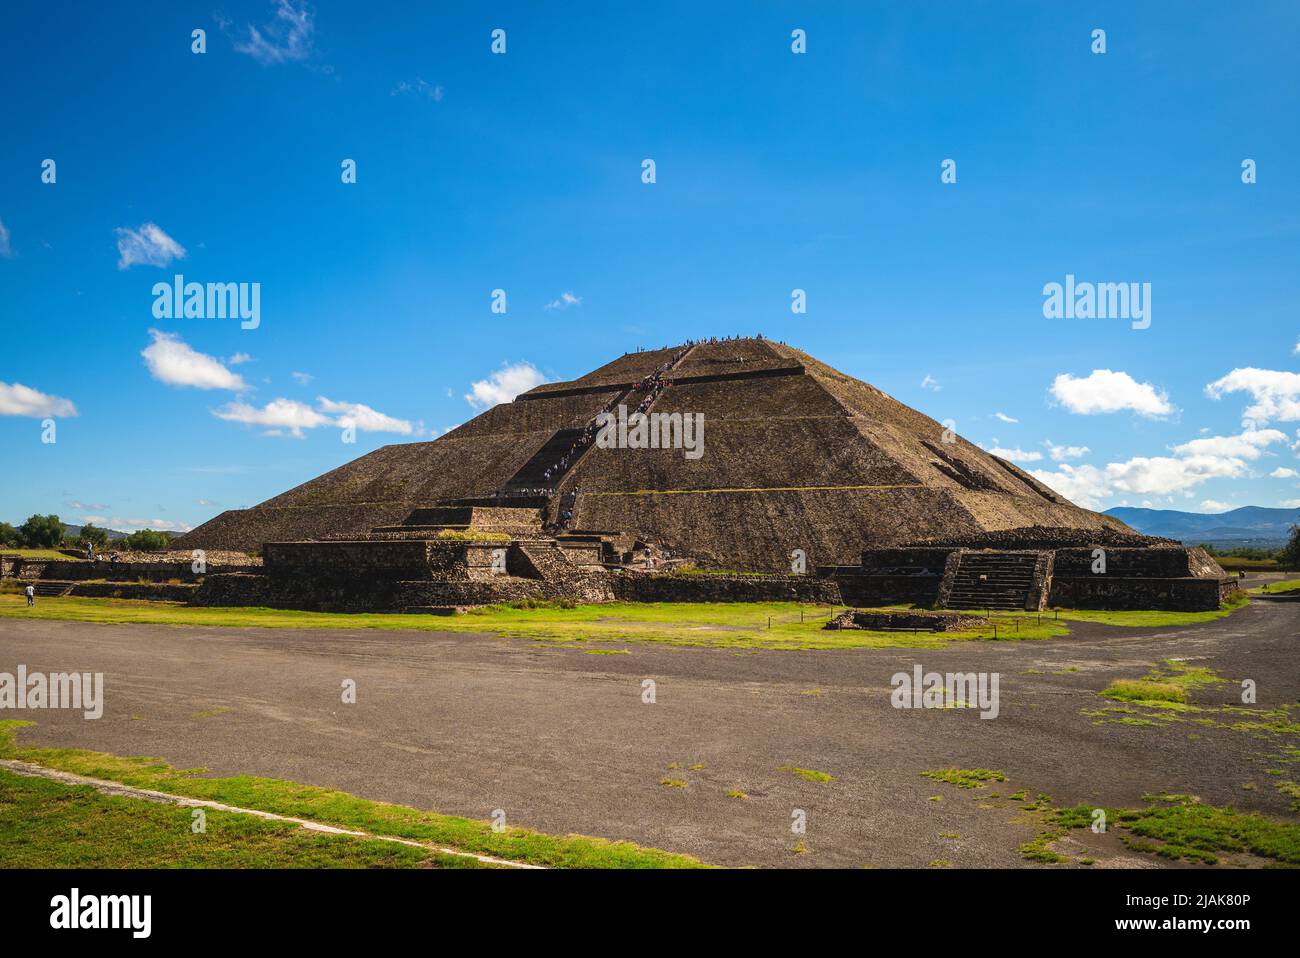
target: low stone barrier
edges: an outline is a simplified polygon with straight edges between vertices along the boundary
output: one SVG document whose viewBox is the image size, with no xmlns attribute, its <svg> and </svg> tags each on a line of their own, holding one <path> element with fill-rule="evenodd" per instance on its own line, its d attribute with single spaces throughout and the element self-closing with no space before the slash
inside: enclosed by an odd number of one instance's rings
<svg viewBox="0 0 1300 958">
<path fill-rule="evenodd" d="M 645 602 L 756 602 L 789 601 L 813 604 L 841 604 L 840 589 L 834 581 L 806 576 L 743 576 L 617 572 L 610 576 L 614 597 L 620 601 Z"/>
<path fill-rule="evenodd" d="M 982 624 L 984 620 L 978 616 L 954 613 L 913 610 L 903 611 L 866 611 L 852 608 L 831 619 L 823 629 L 854 629 L 876 631 L 916 631 L 947 632 L 968 630 Z"/>
</svg>

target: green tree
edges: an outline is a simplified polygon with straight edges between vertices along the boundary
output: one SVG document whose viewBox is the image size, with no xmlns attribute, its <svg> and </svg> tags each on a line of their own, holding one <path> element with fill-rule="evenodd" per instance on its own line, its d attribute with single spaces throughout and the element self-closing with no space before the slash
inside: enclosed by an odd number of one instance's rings
<svg viewBox="0 0 1300 958">
<path fill-rule="evenodd" d="M 170 542 L 171 536 L 168 532 L 144 529 L 132 533 L 126 538 L 125 543 L 128 549 L 139 551 L 154 551 L 166 549 Z"/>
<path fill-rule="evenodd" d="M 109 539 L 107 530 L 99 528 L 89 523 L 82 527 L 79 538 L 82 544 L 93 544 L 97 549 L 101 549 L 108 543 Z"/>
<path fill-rule="evenodd" d="M 64 525 L 58 516 L 53 514 L 43 516 L 35 515 L 28 518 L 19 529 L 23 544 L 30 548 L 56 548 L 62 543 L 64 535 Z"/>
<path fill-rule="evenodd" d="M 1280 561 L 1283 566 L 1294 568 L 1300 567 L 1300 524 L 1293 524 L 1290 528 L 1290 537 L 1288 542 L 1281 551 Z"/>
<path fill-rule="evenodd" d="M 0 522 L 0 546 L 7 547 L 15 547 L 20 545 L 20 531 L 10 524 L 5 522 Z"/>
</svg>

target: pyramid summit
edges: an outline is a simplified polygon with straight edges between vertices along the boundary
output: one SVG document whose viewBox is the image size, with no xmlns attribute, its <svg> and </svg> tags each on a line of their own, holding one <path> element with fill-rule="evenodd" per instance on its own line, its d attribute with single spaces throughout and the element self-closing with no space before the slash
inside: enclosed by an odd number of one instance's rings
<svg viewBox="0 0 1300 958">
<path fill-rule="evenodd" d="M 419 509 L 511 506 L 539 511 L 544 527 L 631 535 L 707 568 L 789 572 L 793 552 L 800 549 L 808 566 L 856 563 L 864 550 L 932 542 L 961 543 L 1028 527 L 1059 531 L 1072 542 L 1133 533 L 1122 521 L 1076 506 L 1019 468 L 960 437 L 940 423 L 793 347 L 759 337 L 697 341 L 656 350 L 630 352 L 574 380 L 544 384 L 490 409 L 434 441 L 388 445 L 249 509 L 224 512 L 177 540 L 179 548 L 257 550 L 268 542 L 347 538 L 404 522 Z"/>
</svg>

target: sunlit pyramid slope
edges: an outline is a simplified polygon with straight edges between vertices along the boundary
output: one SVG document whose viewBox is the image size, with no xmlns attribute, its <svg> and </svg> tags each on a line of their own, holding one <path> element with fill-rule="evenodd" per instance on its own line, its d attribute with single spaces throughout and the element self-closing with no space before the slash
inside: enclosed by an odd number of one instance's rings
<svg viewBox="0 0 1300 958">
<path fill-rule="evenodd" d="M 571 512 L 570 529 L 630 533 L 713 568 L 790 570 L 792 552 L 801 549 L 810 571 L 815 565 L 856 562 L 863 549 L 938 539 L 957 541 L 994 531 L 1031 526 L 1058 529 L 1131 531 L 1119 520 L 1077 507 L 1015 466 L 946 431 L 940 423 L 799 351 L 764 339 L 737 339 L 629 353 L 574 381 L 545 384 L 482 414 L 436 441 L 386 446 L 252 508 L 223 513 L 178 540 L 181 547 L 256 549 L 266 542 L 356 534 L 401 521 L 419 507 L 455 504 L 501 504 L 540 509 L 550 523 Z M 593 419 L 622 405 L 628 411 L 703 416 L 703 442 L 697 459 L 681 448 L 607 448 L 590 440 Z"/>
</svg>

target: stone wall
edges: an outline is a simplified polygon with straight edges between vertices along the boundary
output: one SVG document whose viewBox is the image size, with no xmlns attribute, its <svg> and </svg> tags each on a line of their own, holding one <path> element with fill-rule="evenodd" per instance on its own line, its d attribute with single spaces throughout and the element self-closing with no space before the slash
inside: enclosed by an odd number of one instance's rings
<svg viewBox="0 0 1300 958">
<path fill-rule="evenodd" d="M 815 604 L 841 604 L 840 588 L 833 581 L 806 576 L 758 576 L 694 575 L 618 572 L 610 576 L 613 594 L 616 600 L 634 602 L 757 602 L 788 601 Z"/>
<path fill-rule="evenodd" d="M 128 562 L 53 560 L 6 557 L 0 567 L 0 575 L 28 580 L 84 581 L 101 579 L 117 582 L 136 582 L 143 579 L 152 582 L 167 582 L 173 580 L 192 583 L 200 581 L 205 574 L 221 572 L 261 571 L 258 565 L 206 564 L 205 573 L 195 573 L 190 562 Z"/>
<path fill-rule="evenodd" d="M 1050 606 L 1064 608 L 1128 610 L 1151 609 L 1182 611 L 1215 611 L 1235 588 L 1233 580 L 1225 579 L 1183 577 L 1177 578 L 1123 578 L 1111 575 L 1065 576 L 1053 576 L 1048 602 Z"/>
</svg>

